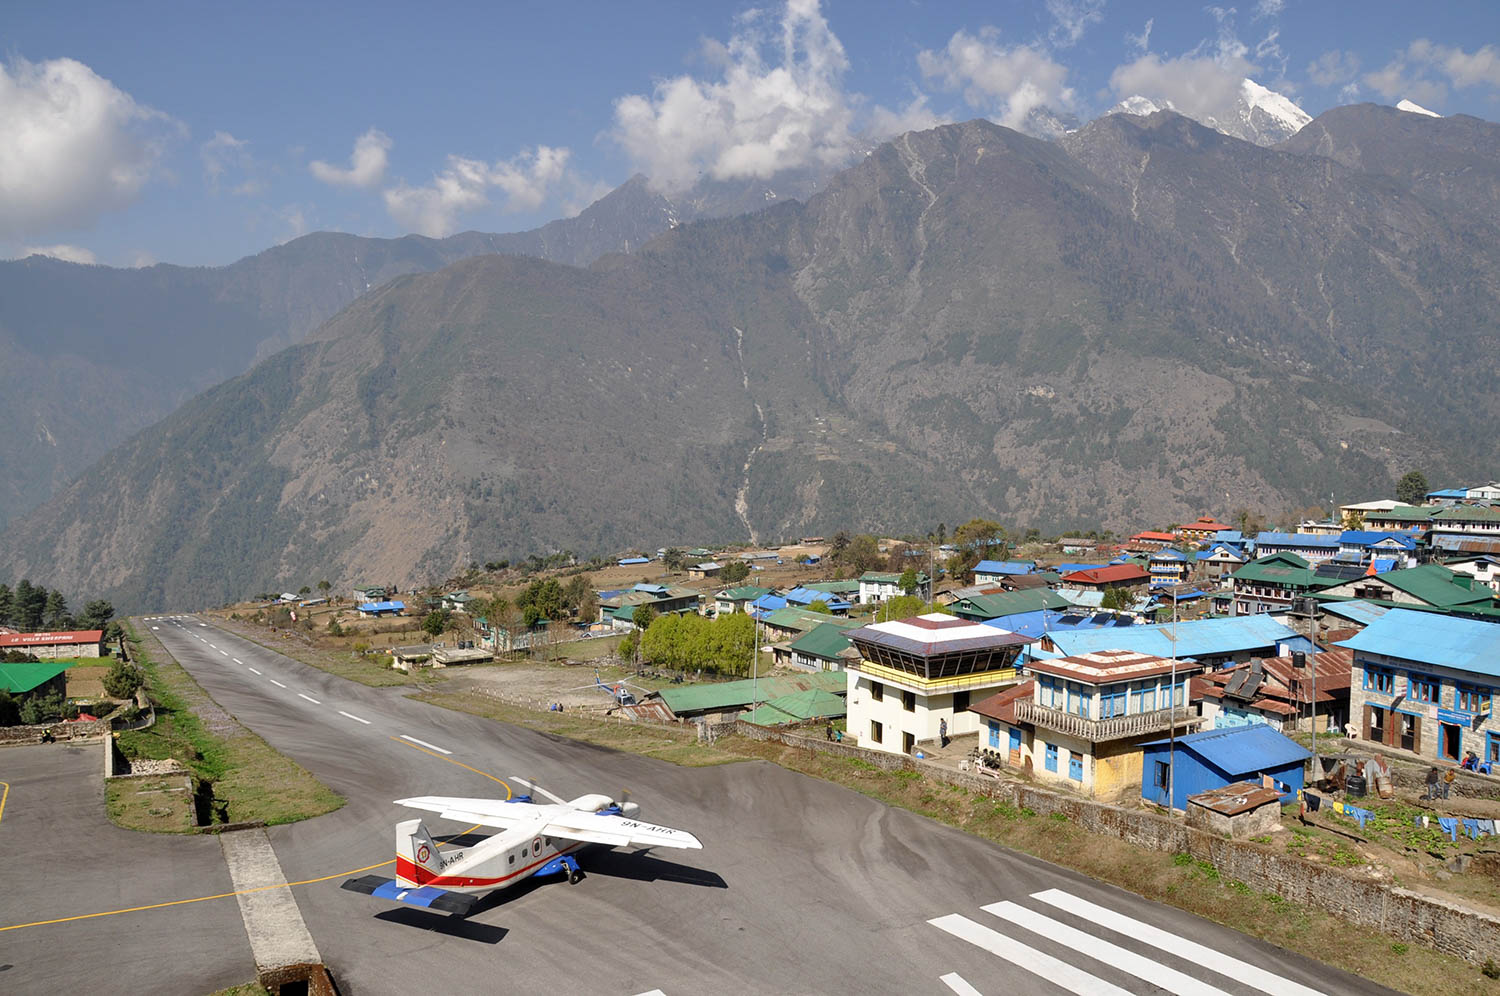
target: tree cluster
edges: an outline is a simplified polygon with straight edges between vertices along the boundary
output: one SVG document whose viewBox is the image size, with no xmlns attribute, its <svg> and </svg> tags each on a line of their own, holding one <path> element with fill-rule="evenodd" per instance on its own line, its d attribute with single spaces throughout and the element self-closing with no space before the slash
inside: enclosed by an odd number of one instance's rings
<svg viewBox="0 0 1500 996">
<path fill-rule="evenodd" d="M 701 670 L 728 675 L 749 675 L 755 644 L 754 621 L 747 615 L 740 613 L 729 614 L 713 619 L 690 613 L 655 617 L 639 638 L 642 659 L 651 664 L 680 670 Z"/>
<path fill-rule="evenodd" d="M 110 601 L 100 599 L 88 602 L 81 613 L 76 616 L 70 611 L 65 596 L 59 591 L 49 591 L 44 585 L 35 585 L 28 579 L 23 578 L 13 588 L 0 583 L 0 625 L 9 625 L 25 631 L 88 629 L 108 629 L 115 613 Z"/>
</svg>

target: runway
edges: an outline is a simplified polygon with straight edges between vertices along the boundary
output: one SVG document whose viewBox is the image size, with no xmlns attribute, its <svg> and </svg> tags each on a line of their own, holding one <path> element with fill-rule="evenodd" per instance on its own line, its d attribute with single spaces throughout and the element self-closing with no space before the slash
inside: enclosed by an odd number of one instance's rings
<svg viewBox="0 0 1500 996">
<path fill-rule="evenodd" d="M 451 712 L 329 675 L 189 617 L 143 622 L 221 705 L 350 801 L 338 813 L 267 831 L 286 878 L 293 894 L 314 940 L 345 994 L 508 989 L 518 992 L 689 994 L 721 988 L 760 993 L 886 993 L 1127 992 L 1341 994 L 1388 992 L 1371 983 L 844 789 L 761 762 L 687 769 Z M 391 860 L 394 822 L 413 815 L 390 800 L 419 794 L 505 796 L 507 777 L 534 778 L 563 797 L 629 788 L 647 818 L 697 834 L 705 849 L 638 854 L 590 848 L 579 857 L 588 876 L 578 885 L 532 879 L 465 921 L 391 905 L 339 889 L 339 873 Z M 0 820 L 5 889 L 0 895 L 0 928 L 26 921 L 228 891 L 228 874 L 213 838 L 147 838 L 105 824 L 96 768 L 55 781 L 41 770 L 76 760 L 50 747 L 0 750 L 0 777 L 17 785 Z M 234 899 L 0 932 L 0 989 L 25 993 L 57 986 L 198 993 L 254 976 L 249 944 Z M 69 838 L 81 824 L 97 856 L 79 867 L 22 858 L 18 840 Z M 141 956 L 118 966 L 98 954 L 127 936 Z M 6 773 L 19 755 L 26 770 L 19 782 Z M 100 895 L 98 880 L 112 872 L 120 879 Z M 433 818 L 435 834 L 465 830 Z M 59 814 L 58 792 L 78 795 Z"/>
</svg>

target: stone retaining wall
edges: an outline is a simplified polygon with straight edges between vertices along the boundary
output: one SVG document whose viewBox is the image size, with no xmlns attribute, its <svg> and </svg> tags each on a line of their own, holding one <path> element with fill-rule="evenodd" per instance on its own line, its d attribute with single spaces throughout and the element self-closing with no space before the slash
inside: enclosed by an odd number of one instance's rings
<svg viewBox="0 0 1500 996">
<path fill-rule="evenodd" d="M 1224 879 L 1321 910 L 1400 939 L 1420 943 L 1477 964 L 1500 957 L 1500 919 L 1453 902 L 1412 892 L 1347 871 L 1272 852 L 1249 841 L 1237 841 L 1188 827 L 1183 822 L 1149 810 L 1127 808 L 1066 795 L 1007 778 L 953 770 L 934 763 L 738 721 L 737 735 L 866 762 L 886 770 L 915 770 L 930 778 L 994 797 L 1042 815 L 1060 814 L 1092 833 L 1104 834 L 1165 853 L 1184 853 L 1212 864 Z"/>
<path fill-rule="evenodd" d="M 89 740 L 108 735 L 111 727 L 108 718 L 90 721 L 74 722 L 60 722 L 30 726 L 20 726 L 0 727 L 0 746 L 41 743 L 49 730 L 54 740 L 60 742 Z"/>
</svg>

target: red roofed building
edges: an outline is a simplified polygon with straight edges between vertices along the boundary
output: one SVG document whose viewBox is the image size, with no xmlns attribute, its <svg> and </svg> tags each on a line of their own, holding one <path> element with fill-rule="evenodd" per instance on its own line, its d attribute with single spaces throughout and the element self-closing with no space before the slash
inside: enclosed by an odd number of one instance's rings
<svg viewBox="0 0 1500 996">
<path fill-rule="evenodd" d="M 1150 575 L 1146 570 L 1134 564 L 1119 564 L 1073 572 L 1062 576 L 1061 581 L 1062 586 L 1095 590 L 1103 590 L 1116 587 L 1131 588 L 1143 586 L 1149 583 Z"/>
<path fill-rule="evenodd" d="M 1179 538 L 1171 532 L 1151 531 L 1143 531 L 1133 535 L 1125 545 L 1126 549 L 1132 552 L 1153 552 L 1176 542 Z"/>
<path fill-rule="evenodd" d="M 1213 541 L 1219 532 L 1233 531 L 1235 527 L 1230 525 L 1218 522 L 1209 517 L 1200 517 L 1196 522 L 1179 527 L 1178 532 L 1182 539 L 1200 543 Z"/>
<path fill-rule="evenodd" d="M 96 658 L 103 655 L 103 630 L 90 630 L 86 631 L 74 631 L 0 634 L 0 652 L 19 651 L 43 658 Z"/>
</svg>

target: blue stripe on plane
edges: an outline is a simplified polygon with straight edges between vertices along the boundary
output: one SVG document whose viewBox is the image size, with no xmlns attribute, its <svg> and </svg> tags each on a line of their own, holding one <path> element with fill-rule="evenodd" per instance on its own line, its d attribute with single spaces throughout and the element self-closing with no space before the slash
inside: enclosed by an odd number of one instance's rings
<svg viewBox="0 0 1500 996">
<path fill-rule="evenodd" d="M 372 894 L 376 897 L 400 902 L 419 907 L 428 908 L 437 900 L 450 894 L 447 890 L 426 886 L 413 888 L 400 885 L 393 880 L 376 888 Z"/>
</svg>

